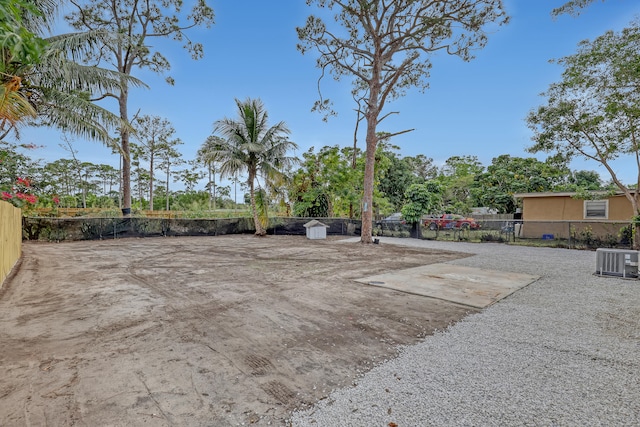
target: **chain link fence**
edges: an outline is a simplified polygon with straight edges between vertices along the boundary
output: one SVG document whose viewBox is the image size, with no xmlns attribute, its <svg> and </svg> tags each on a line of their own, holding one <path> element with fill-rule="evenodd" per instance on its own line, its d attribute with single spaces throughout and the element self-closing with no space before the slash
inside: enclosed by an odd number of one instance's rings
<svg viewBox="0 0 640 427">
<path fill-rule="evenodd" d="M 599 247 L 616 248 L 631 248 L 633 240 L 633 226 L 628 222 L 604 221 L 600 222 L 588 221 L 526 221 L 510 219 L 477 219 L 478 228 L 466 227 L 420 227 L 419 235 L 412 225 L 401 222 L 378 221 L 374 228 L 374 234 L 379 236 L 400 237 L 412 237 L 418 235 L 421 239 L 456 241 L 510 243 L 544 246 L 564 247 L 575 249 L 594 249 Z"/>
<path fill-rule="evenodd" d="M 629 222 L 601 221 L 526 221 L 510 219 L 477 219 L 478 228 L 438 228 L 418 227 L 399 221 L 379 221 L 374 224 L 373 236 L 381 236 L 456 241 L 509 243 L 582 249 L 609 248 L 632 248 L 633 228 Z M 255 230 L 252 218 L 189 219 L 136 217 L 128 218 L 54 218 L 24 217 L 23 222 L 23 238 L 27 240 L 48 241 L 94 240 L 133 237 L 178 236 L 215 236 L 229 234 L 252 234 Z M 315 219 L 328 226 L 327 236 L 353 236 L 361 234 L 361 221 L 340 218 L 289 218 L 278 217 L 270 219 L 267 232 L 272 235 L 306 235 L 304 224 Z"/>
<path fill-rule="evenodd" d="M 133 218 L 56 218 L 24 217 L 22 226 L 24 240 L 48 241 L 100 240 L 133 237 L 186 236 L 215 236 L 229 234 L 253 234 L 255 230 L 252 218 L 190 219 L 131 217 Z M 270 219 L 267 229 L 268 234 L 277 235 L 306 235 L 306 230 L 303 225 L 313 218 L 278 218 Z M 326 235 L 360 235 L 361 221 L 338 218 L 314 218 L 328 226 Z"/>
</svg>

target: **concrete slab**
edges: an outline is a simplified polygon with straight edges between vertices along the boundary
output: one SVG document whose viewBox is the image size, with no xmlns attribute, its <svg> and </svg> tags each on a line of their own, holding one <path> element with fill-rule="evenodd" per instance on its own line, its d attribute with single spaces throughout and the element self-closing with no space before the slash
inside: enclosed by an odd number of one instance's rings
<svg viewBox="0 0 640 427">
<path fill-rule="evenodd" d="M 392 289 L 407 293 L 445 300 L 478 308 L 484 308 L 537 280 L 539 276 L 516 273 L 487 270 L 463 266 L 440 263 L 411 268 L 363 278 L 354 280 L 361 283 Z"/>
</svg>

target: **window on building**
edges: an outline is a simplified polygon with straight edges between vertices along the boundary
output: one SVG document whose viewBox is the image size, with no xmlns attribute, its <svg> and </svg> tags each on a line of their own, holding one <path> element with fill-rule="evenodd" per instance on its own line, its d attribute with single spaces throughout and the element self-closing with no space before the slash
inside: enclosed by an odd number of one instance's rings
<svg viewBox="0 0 640 427">
<path fill-rule="evenodd" d="M 608 200 L 584 200 L 584 219 L 608 219 Z"/>
</svg>

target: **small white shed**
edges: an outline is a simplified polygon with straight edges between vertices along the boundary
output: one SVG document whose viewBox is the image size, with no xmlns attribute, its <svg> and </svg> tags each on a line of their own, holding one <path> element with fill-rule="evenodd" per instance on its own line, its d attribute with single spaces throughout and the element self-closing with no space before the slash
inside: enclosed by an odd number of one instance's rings
<svg viewBox="0 0 640 427">
<path fill-rule="evenodd" d="M 306 237 L 309 239 L 326 239 L 326 229 L 330 227 L 316 220 L 313 220 L 303 225 L 306 229 Z"/>
</svg>

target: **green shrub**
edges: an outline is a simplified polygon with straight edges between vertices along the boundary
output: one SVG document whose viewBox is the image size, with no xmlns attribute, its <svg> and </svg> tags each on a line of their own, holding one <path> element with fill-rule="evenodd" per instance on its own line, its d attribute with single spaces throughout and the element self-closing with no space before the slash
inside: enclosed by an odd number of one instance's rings
<svg viewBox="0 0 640 427">
<path fill-rule="evenodd" d="M 502 236 L 491 233 L 482 233 L 480 236 L 480 241 L 483 242 L 494 242 L 501 243 L 505 242 L 505 240 Z"/>
</svg>

